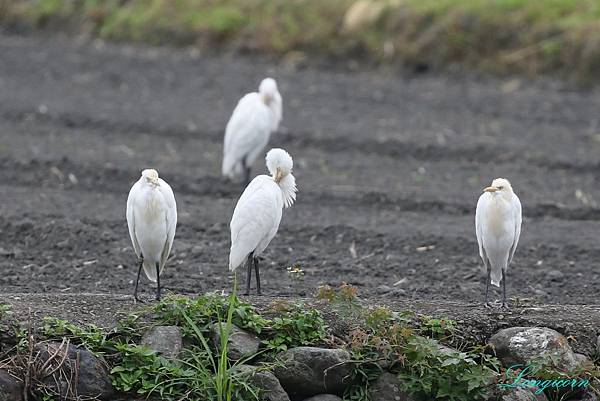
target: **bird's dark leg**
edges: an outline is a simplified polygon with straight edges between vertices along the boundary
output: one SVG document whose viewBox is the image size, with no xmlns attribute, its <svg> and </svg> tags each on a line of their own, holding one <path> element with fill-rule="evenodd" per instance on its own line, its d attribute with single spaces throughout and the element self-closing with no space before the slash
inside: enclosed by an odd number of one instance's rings
<svg viewBox="0 0 600 401">
<path fill-rule="evenodd" d="M 160 269 L 158 261 L 156 264 L 157 286 L 156 300 L 159 301 L 160 301 L 161 297 L 161 292 L 160 279 L 160 275 L 159 277 Z"/>
<path fill-rule="evenodd" d="M 257 290 L 257 295 L 261 295 L 260 275 L 259 274 L 259 262 L 257 257 L 253 257 L 255 270 L 256 276 L 256 280 L 257 286 L 256 284 Z"/>
<path fill-rule="evenodd" d="M 485 293 L 485 301 L 484 305 L 486 308 L 490 308 L 491 306 L 488 300 L 489 288 L 491 273 L 491 266 L 488 265 L 487 268 L 486 290 Z"/>
<path fill-rule="evenodd" d="M 143 257 L 144 256 L 140 255 L 140 259 L 139 264 L 137 276 L 134 293 L 134 300 L 141 303 L 142 301 L 138 298 L 137 294 L 138 290 L 138 285 L 142 268 L 143 266 Z"/>
<path fill-rule="evenodd" d="M 249 295 L 250 291 L 251 278 L 252 272 L 252 263 L 253 255 L 252 253 L 248 255 L 247 262 L 247 273 L 246 290 L 244 294 L 245 295 Z"/>
<path fill-rule="evenodd" d="M 246 157 L 245 156 L 242 162 L 242 166 L 244 171 L 244 183 L 246 187 L 250 182 L 250 179 L 251 169 L 249 165 L 247 165 Z"/>
<path fill-rule="evenodd" d="M 509 309 L 507 308 L 509 308 L 508 304 L 506 300 L 506 281 L 505 270 L 503 270 L 502 273 L 503 291 L 502 302 L 501 307 Z"/>
</svg>

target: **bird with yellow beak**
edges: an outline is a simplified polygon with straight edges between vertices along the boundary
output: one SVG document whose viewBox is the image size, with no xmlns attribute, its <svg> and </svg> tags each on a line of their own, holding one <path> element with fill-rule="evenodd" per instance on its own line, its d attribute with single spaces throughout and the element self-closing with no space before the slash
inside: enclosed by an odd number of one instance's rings
<svg viewBox="0 0 600 401">
<path fill-rule="evenodd" d="M 132 187 L 129 193 L 127 201 L 126 217 L 130 236 L 134 250 L 138 258 L 139 263 L 134 293 L 134 300 L 141 301 L 138 297 L 138 286 L 142 267 L 149 281 L 157 282 L 156 299 L 160 301 L 161 295 L 160 276 L 165 266 L 173 245 L 177 222 L 177 208 L 174 194 L 169 184 L 159 177 L 158 172 L 153 169 L 144 169 L 140 178 Z"/>
<path fill-rule="evenodd" d="M 487 271 L 487 275 L 485 295 L 485 306 L 490 307 L 488 300 L 489 284 L 499 287 L 501 280 L 503 285 L 502 306 L 508 308 L 506 297 L 506 272 L 512 260 L 520 237 L 522 218 L 522 209 L 520 200 L 513 190 L 509 181 L 503 178 L 495 178 L 489 187 L 485 187 L 477 203 L 475 220 L 477 241 L 479 246 L 479 252 Z"/>
<path fill-rule="evenodd" d="M 293 165 L 293 159 L 285 150 L 278 148 L 270 150 L 266 156 L 266 164 L 270 175 L 260 175 L 254 178 L 246 188 L 236 204 L 230 224 L 231 236 L 231 244 L 229 260 L 229 271 L 234 271 L 246 261 L 247 266 L 246 295 L 250 292 L 252 269 L 254 268 L 256 276 L 256 294 L 261 295 L 259 262 L 258 257 L 266 248 L 277 233 L 284 208 L 290 208 L 295 201 L 297 189 L 295 178 L 292 173 Z"/>
</svg>

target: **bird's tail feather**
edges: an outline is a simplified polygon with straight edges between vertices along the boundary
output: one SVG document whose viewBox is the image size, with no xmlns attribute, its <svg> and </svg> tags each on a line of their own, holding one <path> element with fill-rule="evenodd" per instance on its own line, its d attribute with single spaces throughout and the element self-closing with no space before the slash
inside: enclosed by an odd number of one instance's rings
<svg viewBox="0 0 600 401">
<path fill-rule="evenodd" d="M 157 282 L 156 267 L 157 266 L 153 263 L 144 261 L 143 265 L 144 271 L 148 279 L 152 282 Z M 159 270 L 159 274 L 161 274 L 163 270 L 164 266 L 161 266 Z"/>
<path fill-rule="evenodd" d="M 236 161 L 230 157 L 226 157 L 223 161 L 222 166 L 222 175 L 231 179 L 237 176 L 241 176 L 243 173 L 243 168 L 242 163 Z"/>
<path fill-rule="evenodd" d="M 238 249 L 232 248 L 230 252 L 229 265 L 229 271 L 233 271 L 243 263 L 246 258 L 248 253 L 244 253 L 244 252 Z"/>
<path fill-rule="evenodd" d="M 490 276 L 491 276 L 491 284 L 497 287 L 501 286 L 500 285 L 500 282 L 502 278 L 502 274 L 501 270 L 498 270 L 492 269 Z"/>
<path fill-rule="evenodd" d="M 225 155 L 222 162 L 222 174 L 231 178 L 233 176 L 234 172 L 234 161 L 230 156 L 226 155 Z"/>
</svg>

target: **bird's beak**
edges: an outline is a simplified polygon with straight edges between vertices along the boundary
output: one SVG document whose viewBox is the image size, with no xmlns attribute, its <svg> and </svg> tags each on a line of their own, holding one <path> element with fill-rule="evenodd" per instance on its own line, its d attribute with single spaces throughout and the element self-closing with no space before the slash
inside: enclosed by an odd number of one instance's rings
<svg viewBox="0 0 600 401">
<path fill-rule="evenodd" d="M 491 187 L 488 187 L 484 189 L 483 188 L 483 192 L 488 192 L 492 193 L 498 191 L 498 188 L 490 186 Z"/>
<path fill-rule="evenodd" d="M 280 182 L 283 177 L 283 173 L 278 167 L 276 173 L 275 177 L 275 181 L 278 183 Z"/>
<path fill-rule="evenodd" d="M 269 94 L 263 94 L 262 98 L 263 102 L 265 105 L 269 105 L 272 100 L 272 96 Z"/>
</svg>

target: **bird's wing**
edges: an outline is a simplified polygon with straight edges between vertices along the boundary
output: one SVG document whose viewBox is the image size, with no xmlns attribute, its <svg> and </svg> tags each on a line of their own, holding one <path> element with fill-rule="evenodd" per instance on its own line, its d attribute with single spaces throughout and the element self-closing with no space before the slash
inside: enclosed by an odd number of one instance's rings
<svg viewBox="0 0 600 401">
<path fill-rule="evenodd" d="M 129 193 L 127 201 L 126 217 L 128 224 L 128 228 L 133 247 L 135 252 L 139 258 L 141 253 L 140 247 L 135 233 L 135 215 L 133 210 L 135 199 L 139 190 L 141 184 L 138 180 L 132 187 Z"/>
<path fill-rule="evenodd" d="M 488 198 L 487 200 L 486 192 L 479 197 L 476 208 L 475 223 L 477 240 L 478 242 L 480 254 L 483 258 L 486 254 L 485 250 L 483 246 L 483 218 L 487 204 Z"/>
<path fill-rule="evenodd" d="M 232 175 L 234 167 L 251 153 L 256 154 L 261 151 L 268 141 L 270 133 L 269 116 L 269 111 L 260 99 L 258 93 L 251 93 L 242 98 L 234 110 L 226 128 L 224 143 L 224 150 L 222 170 L 224 175 Z M 254 160 L 248 160 L 249 164 Z"/>
<path fill-rule="evenodd" d="M 243 263 L 248 254 L 254 251 L 260 243 L 270 240 L 275 234 L 281 218 L 282 204 L 281 191 L 271 177 L 262 175 L 255 178 L 248 186 L 240 198 L 235 208 L 230 225 L 231 235 L 230 270 L 233 270 Z"/>
<path fill-rule="evenodd" d="M 163 180 L 159 178 L 159 189 L 164 199 L 167 206 L 166 215 L 167 239 L 165 243 L 165 246 L 161 255 L 161 261 L 160 265 L 162 269 L 165 265 L 172 248 L 174 238 L 176 230 L 177 220 L 177 211 L 175 198 L 171 187 Z"/>
<path fill-rule="evenodd" d="M 511 246 L 509 256 L 509 263 L 511 262 L 517 247 L 520 238 L 522 218 L 522 208 L 520 200 L 516 194 L 514 194 L 512 199 L 511 204 L 513 211 L 513 217 L 515 225 L 514 229 L 515 233 L 513 244 Z"/>
</svg>

